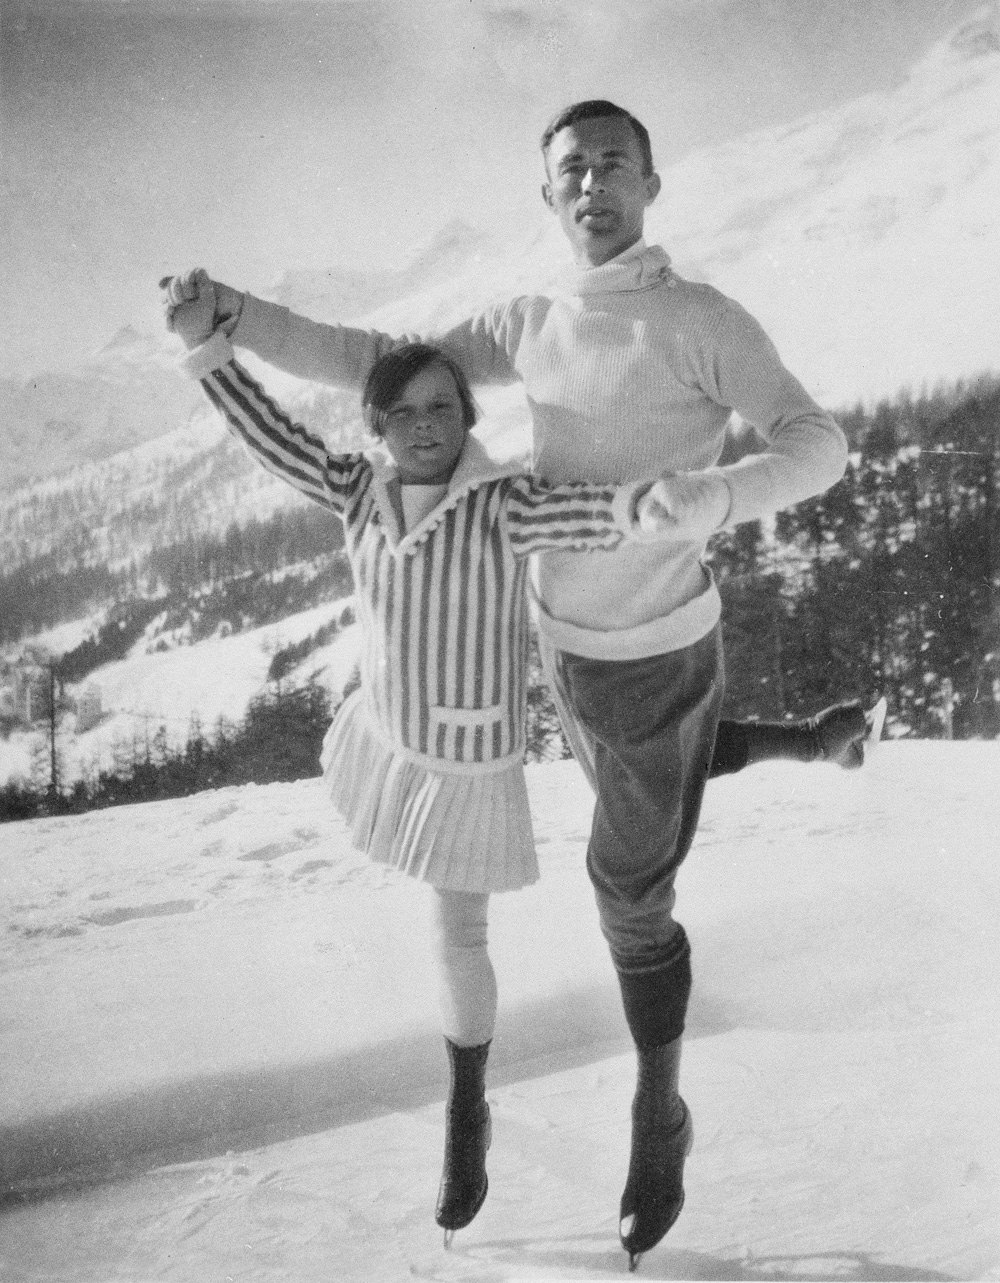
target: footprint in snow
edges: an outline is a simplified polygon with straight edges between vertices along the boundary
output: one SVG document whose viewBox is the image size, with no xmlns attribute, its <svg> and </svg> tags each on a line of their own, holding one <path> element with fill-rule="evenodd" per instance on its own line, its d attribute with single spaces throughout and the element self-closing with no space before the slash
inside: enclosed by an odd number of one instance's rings
<svg viewBox="0 0 1000 1283">
<path fill-rule="evenodd" d="M 164 902 L 135 906 L 125 906 L 104 911 L 83 917 L 82 922 L 100 926 L 112 926 L 135 920 L 191 912 L 198 906 L 195 900 L 174 900 Z"/>
<path fill-rule="evenodd" d="M 284 855 L 301 851 L 301 842 L 294 840 L 267 844 L 261 847 L 245 852 L 237 857 L 240 861 L 259 861 L 266 862 Z"/>
</svg>

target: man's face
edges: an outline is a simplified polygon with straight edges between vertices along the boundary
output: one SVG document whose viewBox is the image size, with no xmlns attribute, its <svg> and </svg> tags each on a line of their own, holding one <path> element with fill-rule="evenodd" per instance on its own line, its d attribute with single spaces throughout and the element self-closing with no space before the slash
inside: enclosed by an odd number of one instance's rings
<svg viewBox="0 0 1000 1283">
<path fill-rule="evenodd" d="M 542 190 L 546 204 L 558 217 L 580 266 L 599 266 L 634 244 L 642 235 L 645 210 L 661 189 L 658 174 L 645 172 L 641 148 L 629 121 L 616 117 L 602 117 L 578 121 L 554 134 L 546 156 L 548 179 Z"/>
</svg>

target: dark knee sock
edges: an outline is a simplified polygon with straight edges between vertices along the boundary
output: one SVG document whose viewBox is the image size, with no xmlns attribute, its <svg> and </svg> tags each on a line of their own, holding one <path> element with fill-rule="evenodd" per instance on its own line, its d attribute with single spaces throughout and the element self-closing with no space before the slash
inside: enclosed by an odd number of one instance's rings
<svg viewBox="0 0 1000 1283">
<path fill-rule="evenodd" d="M 708 774 L 708 779 L 740 771 L 749 764 L 749 748 L 745 723 L 723 720 L 719 722 Z"/>
<path fill-rule="evenodd" d="M 445 1042 L 449 1061 L 450 1077 L 448 1108 L 460 1113 L 475 1108 L 485 1097 L 485 1075 L 490 1046 L 489 1041 L 479 1046 L 465 1047 L 457 1045 L 446 1037 Z"/>
<path fill-rule="evenodd" d="M 807 763 L 815 761 L 823 755 L 815 729 L 806 721 L 776 723 L 772 722 L 743 722 L 721 721 L 719 727 L 709 771 L 709 778 L 736 772 L 749 765 L 770 759 L 788 759 Z"/>
<path fill-rule="evenodd" d="M 637 1048 L 651 1048 L 674 1042 L 683 1032 L 692 979 L 689 943 L 683 928 L 678 927 L 677 939 L 672 951 L 662 964 L 654 968 L 635 971 L 617 967 L 626 1021 Z"/>
<path fill-rule="evenodd" d="M 805 721 L 780 723 L 764 722 L 752 722 L 744 725 L 747 742 L 748 764 L 776 758 L 789 759 L 808 763 L 817 760 L 822 754 L 815 728 Z"/>
</svg>

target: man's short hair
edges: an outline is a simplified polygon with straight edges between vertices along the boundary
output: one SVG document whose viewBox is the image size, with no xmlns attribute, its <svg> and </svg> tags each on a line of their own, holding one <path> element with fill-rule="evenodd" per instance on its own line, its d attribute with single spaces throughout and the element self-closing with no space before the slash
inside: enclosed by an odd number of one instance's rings
<svg viewBox="0 0 1000 1283">
<path fill-rule="evenodd" d="M 639 120 L 626 110 L 607 100 L 587 100 L 572 104 L 561 111 L 548 125 L 541 138 L 541 151 L 546 158 L 553 138 L 561 130 L 583 120 L 610 117 L 624 119 L 629 123 L 639 144 L 646 177 L 654 172 L 654 168 L 650 138 L 647 130 Z"/>
</svg>

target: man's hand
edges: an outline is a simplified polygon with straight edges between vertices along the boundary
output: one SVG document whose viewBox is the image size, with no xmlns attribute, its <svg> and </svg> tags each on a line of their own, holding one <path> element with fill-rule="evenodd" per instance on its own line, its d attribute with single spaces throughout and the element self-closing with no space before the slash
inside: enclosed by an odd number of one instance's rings
<svg viewBox="0 0 1000 1283">
<path fill-rule="evenodd" d="M 189 350 L 198 347 L 212 335 L 216 326 L 215 317 L 217 305 L 216 288 L 205 270 L 198 268 L 178 276 L 164 278 L 160 283 L 165 292 L 164 309 L 167 328 L 179 335 Z"/>
<path fill-rule="evenodd" d="M 196 301 L 205 282 L 214 290 L 215 307 L 212 330 L 221 326 L 228 326 L 225 333 L 230 334 L 242 310 L 244 296 L 242 292 L 222 283 L 210 279 L 204 269 L 194 269 L 180 275 L 163 277 L 159 282 L 160 288 L 164 290 L 164 312 L 167 329 L 174 330 L 173 320 L 175 311 L 181 304 Z"/>
<path fill-rule="evenodd" d="M 702 542 L 722 526 L 731 508 L 731 493 L 725 479 L 716 472 L 694 472 L 664 475 L 636 503 L 637 524 L 643 535 L 674 541 Z"/>
</svg>

